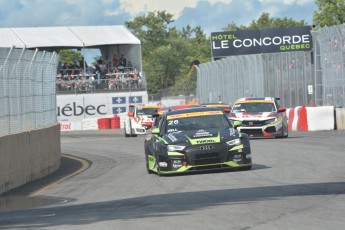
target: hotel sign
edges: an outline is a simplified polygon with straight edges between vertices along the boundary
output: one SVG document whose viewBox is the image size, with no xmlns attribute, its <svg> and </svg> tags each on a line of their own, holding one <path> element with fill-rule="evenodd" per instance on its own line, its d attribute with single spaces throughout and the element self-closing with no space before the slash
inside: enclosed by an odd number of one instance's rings
<svg viewBox="0 0 345 230">
<path fill-rule="evenodd" d="M 287 52 L 296 51 L 308 51 L 312 50 L 312 45 L 311 26 L 301 26 L 303 27 L 279 28 L 260 30 L 253 30 L 233 31 L 217 32 L 211 33 L 211 38 L 212 54 L 213 58 L 217 58 L 236 55 L 241 55 L 265 53 Z"/>
</svg>

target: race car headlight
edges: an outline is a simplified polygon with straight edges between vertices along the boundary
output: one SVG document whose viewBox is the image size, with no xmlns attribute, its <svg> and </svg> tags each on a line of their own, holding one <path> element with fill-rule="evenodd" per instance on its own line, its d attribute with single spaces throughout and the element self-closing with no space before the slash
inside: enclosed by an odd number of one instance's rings
<svg viewBox="0 0 345 230">
<path fill-rule="evenodd" d="M 184 150 L 186 146 L 174 145 L 167 145 L 167 150 L 170 151 L 180 151 Z"/>
<path fill-rule="evenodd" d="M 269 124 L 277 120 L 277 118 L 273 118 L 268 120 L 267 121 L 266 119 L 265 124 Z"/>
<path fill-rule="evenodd" d="M 241 140 L 242 139 L 239 138 L 226 142 L 229 146 L 240 145 L 241 144 Z"/>
</svg>

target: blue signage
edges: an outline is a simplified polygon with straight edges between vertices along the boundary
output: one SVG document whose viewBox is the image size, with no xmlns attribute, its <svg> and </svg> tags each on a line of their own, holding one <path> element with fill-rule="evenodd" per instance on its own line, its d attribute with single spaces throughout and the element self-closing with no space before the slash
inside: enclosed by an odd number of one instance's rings
<svg viewBox="0 0 345 230">
<path fill-rule="evenodd" d="M 126 107 L 125 106 L 123 107 L 114 107 L 112 108 L 113 112 L 113 114 L 123 113 L 126 112 Z"/>
<path fill-rule="evenodd" d="M 132 103 L 130 104 L 135 103 L 142 103 L 142 96 L 130 96 L 129 99 L 129 103 Z"/>
<path fill-rule="evenodd" d="M 126 97 L 112 97 L 112 104 L 126 104 Z"/>
</svg>

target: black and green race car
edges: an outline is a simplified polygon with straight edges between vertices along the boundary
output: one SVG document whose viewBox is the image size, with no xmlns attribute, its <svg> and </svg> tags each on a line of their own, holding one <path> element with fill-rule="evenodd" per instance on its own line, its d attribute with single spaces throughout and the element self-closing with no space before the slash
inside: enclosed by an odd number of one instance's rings
<svg viewBox="0 0 345 230">
<path fill-rule="evenodd" d="M 222 109 L 211 107 L 199 107 L 170 111 L 166 112 L 161 116 L 158 127 L 155 127 L 147 136 L 145 142 L 145 150 L 146 166 L 148 173 L 157 173 L 158 175 L 180 173 L 203 170 L 207 170 L 231 168 L 239 168 L 249 170 L 252 164 L 250 144 L 248 134 L 240 133 L 231 123 Z M 242 122 L 235 122 L 234 125 L 239 126 Z"/>
</svg>

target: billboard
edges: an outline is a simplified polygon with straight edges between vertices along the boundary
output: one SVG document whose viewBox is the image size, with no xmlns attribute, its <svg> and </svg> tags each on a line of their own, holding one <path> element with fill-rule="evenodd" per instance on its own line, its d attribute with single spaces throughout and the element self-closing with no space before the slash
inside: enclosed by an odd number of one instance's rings
<svg viewBox="0 0 345 230">
<path fill-rule="evenodd" d="M 220 32 L 215 32 L 211 33 L 211 46 L 213 58 L 217 58 L 229 56 L 254 54 L 299 51 L 308 51 L 312 50 L 312 45 L 311 26 L 300 26 L 302 27 L 278 28 L 259 30 L 228 31 Z"/>
</svg>

